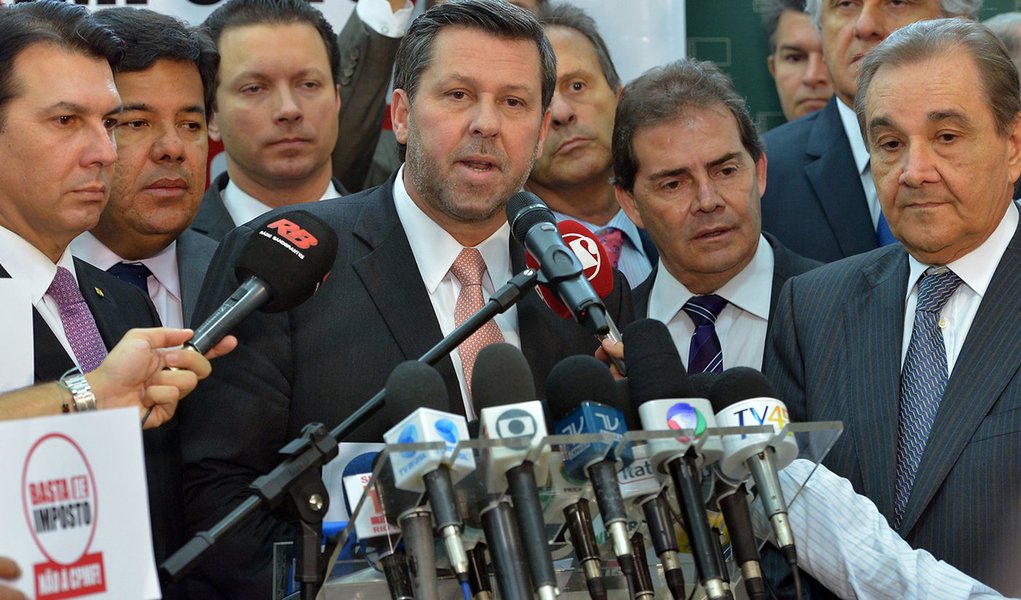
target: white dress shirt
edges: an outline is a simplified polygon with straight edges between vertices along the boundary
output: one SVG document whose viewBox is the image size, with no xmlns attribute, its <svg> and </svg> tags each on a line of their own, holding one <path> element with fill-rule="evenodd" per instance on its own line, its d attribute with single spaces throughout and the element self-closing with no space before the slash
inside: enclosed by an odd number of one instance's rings
<svg viewBox="0 0 1021 600">
<path fill-rule="evenodd" d="M 623 210 L 619 210 L 616 214 L 606 225 L 602 226 L 587 222 L 570 215 L 553 211 L 558 222 L 566 219 L 573 220 L 581 224 L 595 234 L 597 232 L 608 227 L 615 227 L 623 233 L 623 242 L 617 268 L 625 276 L 632 290 L 644 282 L 652 272 L 652 265 L 644 249 L 638 228 L 627 216 Z"/>
<path fill-rule="evenodd" d="M 991 235 L 976 249 L 947 265 L 963 282 L 951 296 L 940 313 L 940 323 L 947 355 L 948 376 L 952 374 L 954 366 L 963 346 L 969 330 L 994 273 L 1018 226 L 1019 214 L 1017 206 L 1011 202 L 1003 218 Z M 911 338 L 919 289 L 918 282 L 923 272 L 933 266 L 920 263 L 909 255 L 910 270 L 906 292 L 904 329 L 902 343 L 902 367 Z"/>
<path fill-rule="evenodd" d="M 237 186 L 233 180 L 229 180 L 227 185 L 222 193 L 222 200 L 235 226 L 244 224 L 268 212 L 274 208 L 258 200 Z M 336 189 L 331 180 L 319 200 L 341 197 Z"/>
<path fill-rule="evenodd" d="M 715 328 L 722 347 L 724 369 L 741 365 L 761 370 L 767 329 L 774 269 L 774 257 L 771 245 L 760 235 L 757 250 L 750 263 L 715 293 L 729 301 L 716 320 Z M 695 295 L 665 269 L 661 260 L 650 292 L 647 317 L 666 323 L 684 364 L 688 364 L 691 340 L 695 326 L 689 315 L 681 309 L 687 301 Z"/>
<path fill-rule="evenodd" d="M 789 521 L 798 546 L 798 565 L 840 598 L 879 599 L 989 599 L 1003 597 L 992 589 L 964 574 L 945 562 L 936 560 L 928 551 L 913 548 L 892 529 L 871 500 L 854 492 L 851 483 L 820 464 L 813 475 L 814 463 L 798 458 L 778 474 L 785 498 L 793 498 L 789 508 Z M 812 475 L 795 499 L 799 485 Z"/>
<path fill-rule="evenodd" d="M 40 314 L 76 365 L 80 366 L 64 331 L 57 302 L 46 293 L 56 274 L 58 265 L 66 268 L 77 281 L 77 277 L 71 252 L 65 251 L 56 264 L 31 244 L 10 230 L 0 226 L 0 262 L 9 275 L 27 289 L 30 295 L 32 305 Z"/>
<path fill-rule="evenodd" d="M 129 261 L 122 258 L 107 247 L 89 232 L 84 232 L 72 241 L 70 248 L 73 255 L 104 271 L 121 262 L 144 264 L 153 274 L 147 278 L 147 291 L 164 326 L 179 328 L 183 327 L 183 311 L 181 297 L 181 291 L 175 241 L 155 256 L 137 261 Z"/>
<path fill-rule="evenodd" d="M 427 291 L 443 335 L 451 333 L 455 327 L 454 313 L 461 283 L 448 271 L 463 247 L 453 237 L 424 213 L 410 197 L 403 183 L 404 165 L 397 173 L 393 188 L 396 212 L 406 234 L 420 274 Z M 510 227 L 505 223 L 494 234 L 477 246 L 487 266 L 487 274 L 483 278 L 484 297 L 487 301 L 497 286 L 502 287 L 512 276 L 509 251 Z M 494 318 L 507 343 L 520 347 L 516 308 L 512 308 Z M 466 415 L 474 415 L 468 396 L 466 381 L 459 354 L 456 350 L 450 354 L 460 385 Z"/>
<path fill-rule="evenodd" d="M 409 1 L 405 0 L 404 7 L 394 12 L 387 0 L 361 0 L 354 5 L 357 16 L 364 24 L 377 33 L 392 38 L 399 38 L 403 37 L 408 28 L 414 8 L 413 4 Z"/>
<path fill-rule="evenodd" d="M 836 102 L 843 127 L 849 141 L 857 172 L 861 180 L 872 222 L 873 230 L 877 227 L 881 209 L 875 185 L 870 169 L 870 156 L 866 147 L 856 115 L 853 109 L 847 106 L 838 98 Z"/>
</svg>

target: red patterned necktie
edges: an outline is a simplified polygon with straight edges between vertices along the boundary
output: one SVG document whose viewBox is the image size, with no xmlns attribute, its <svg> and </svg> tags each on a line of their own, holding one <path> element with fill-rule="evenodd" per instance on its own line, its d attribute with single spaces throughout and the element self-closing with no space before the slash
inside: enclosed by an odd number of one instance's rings
<svg viewBox="0 0 1021 600">
<path fill-rule="evenodd" d="M 597 232 L 596 236 L 604 247 L 613 267 L 617 268 L 623 245 L 623 232 L 619 229 L 615 227 L 607 227 Z"/>
<path fill-rule="evenodd" d="M 459 326 L 472 315 L 483 307 L 485 301 L 482 286 L 482 278 L 487 268 L 481 253 L 476 248 L 464 248 L 456 258 L 449 271 L 461 282 L 461 289 L 456 302 L 455 313 L 455 327 Z M 466 382 L 468 386 L 469 398 L 471 397 L 471 378 L 473 366 L 479 352 L 482 348 L 491 344 L 503 342 L 504 338 L 495 321 L 490 320 L 458 347 Z"/>
<path fill-rule="evenodd" d="M 56 274 L 46 293 L 58 304 L 61 321 L 68 341 L 83 373 L 94 371 L 107 355 L 107 350 L 91 313 L 72 274 L 65 267 L 58 267 Z"/>
</svg>

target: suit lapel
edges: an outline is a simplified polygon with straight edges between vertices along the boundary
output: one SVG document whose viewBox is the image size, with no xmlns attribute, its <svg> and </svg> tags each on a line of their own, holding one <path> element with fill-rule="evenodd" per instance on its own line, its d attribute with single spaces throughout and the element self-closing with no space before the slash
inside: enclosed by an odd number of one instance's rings
<svg viewBox="0 0 1021 600">
<path fill-rule="evenodd" d="M 805 165 L 806 175 L 825 214 L 829 225 L 844 255 L 848 256 L 876 248 L 874 231 L 859 173 L 854 168 L 855 163 L 834 97 L 820 113 L 812 126 L 806 146 L 806 154 L 817 158 Z M 865 232 L 873 232 L 871 238 Z"/>
<path fill-rule="evenodd" d="M 844 329 L 847 335 L 849 363 L 835 401 L 842 403 L 846 426 L 844 434 L 853 436 L 865 494 L 874 500 L 882 514 L 892 514 L 894 471 L 897 440 L 898 407 L 904 300 L 909 269 L 906 254 L 899 246 L 893 251 L 881 253 L 875 262 L 868 264 L 862 271 L 866 292 L 847 304 Z"/>
<path fill-rule="evenodd" d="M 1021 228 L 1018 229 L 1000 261 L 974 319 L 942 399 L 920 463 L 900 532 L 905 536 L 919 519 L 978 427 L 1018 370 L 1021 359 L 1021 301 L 1016 290 L 1021 289 Z"/>
<path fill-rule="evenodd" d="M 183 322 L 186 327 L 190 324 L 206 270 L 217 247 L 217 243 L 210 238 L 191 230 L 184 230 L 177 240 L 176 249 L 182 308 Z"/>
<path fill-rule="evenodd" d="M 393 182 L 392 176 L 376 193 L 378 201 L 367 203 L 354 227 L 354 235 L 370 248 L 369 253 L 353 262 L 354 269 L 386 324 L 387 328 L 406 359 L 418 359 L 443 337 L 430 300 L 419 272 L 405 232 L 397 216 L 391 191 Z M 436 366 L 447 386 L 453 412 L 460 413 L 464 411 L 459 392 L 460 386 L 450 358 L 445 356 Z"/>
<path fill-rule="evenodd" d="M 74 362 L 41 315 L 33 307 L 33 333 L 34 355 L 35 377 L 36 381 L 54 381 L 58 379 L 67 371 L 75 366 Z"/>
</svg>

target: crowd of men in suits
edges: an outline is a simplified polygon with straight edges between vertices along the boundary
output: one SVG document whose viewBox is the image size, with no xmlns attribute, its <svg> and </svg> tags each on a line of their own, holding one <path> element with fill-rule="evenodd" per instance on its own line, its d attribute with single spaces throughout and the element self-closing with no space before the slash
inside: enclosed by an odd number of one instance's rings
<svg viewBox="0 0 1021 600">
<path fill-rule="evenodd" d="M 302 0 L 232 0 L 214 10 L 199 33 L 166 15 L 119 7 L 91 15 L 81 7 L 46 0 L 0 9 L 0 275 L 24 281 L 33 296 L 35 381 L 51 383 L 0 398 L 0 417 L 75 411 L 82 381 L 114 406 L 162 407 L 148 424 L 144 446 L 157 562 L 169 556 L 193 532 L 210 527 L 248 493 L 248 484 L 278 463 L 277 451 L 309 422 L 338 423 L 384 385 L 389 371 L 403 360 L 419 357 L 524 265 L 524 250 L 510 234 L 504 210 L 509 196 L 524 188 L 540 194 L 561 217 L 580 220 L 612 248 L 620 272 L 607 311 L 621 325 L 646 316 L 665 322 L 690 373 L 738 366 L 764 369 L 796 420 L 842 420 L 847 430 L 825 463 L 874 503 L 901 537 L 1004 594 L 1021 594 L 1013 557 L 1021 553 L 1021 322 L 1014 280 L 1021 276 L 1014 184 L 1021 177 L 1021 95 L 1016 71 L 1000 43 L 973 19 L 979 0 L 927 0 L 903 6 L 877 0 L 843 3 L 808 1 L 808 16 L 818 25 L 829 79 L 836 93 L 823 108 L 760 136 L 730 79 L 709 63 L 687 60 L 657 68 L 623 86 L 593 22 L 580 9 L 542 4 L 533 15 L 498 0 L 454 0 L 427 10 L 398 42 L 372 31 L 359 12 L 338 38 L 318 10 Z M 191 352 L 152 352 L 187 339 L 180 327 L 199 324 L 240 284 L 233 267 L 249 238 L 291 206 L 322 218 L 338 235 L 337 259 L 329 277 L 309 301 L 284 313 L 253 315 L 238 326 L 236 349 L 214 363 Z M 623 357 L 623 347 L 597 343 L 583 327 L 555 315 L 533 294 L 483 328 L 436 366 L 447 387 L 450 412 L 474 415 L 469 384 L 474 355 L 484 342 L 507 341 L 522 349 L 540 385 L 559 360 L 573 354 Z M 270 542 L 292 536 L 292 526 L 266 514 L 223 542 L 190 578 L 166 590 L 168 597 L 264 597 L 270 588 Z M 390 61 L 394 62 L 393 133 L 403 163 L 382 185 L 349 195 L 338 174 L 362 180 L 366 150 L 375 146 Z M 224 141 L 228 171 L 204 190 L 207 137 Z M 376 442 L 390 425 L 386 418 L 371 419 L 349 439 Z M 113 368 L 135 359 L 140 366 L 134 379 Z M 225 354 L 235 345 L 227 338 L 208 358 Z M 145 352 L 127 347 L 144 337 Z M 382 2 L 397 14 L 403 2 Z"/>
</svg>

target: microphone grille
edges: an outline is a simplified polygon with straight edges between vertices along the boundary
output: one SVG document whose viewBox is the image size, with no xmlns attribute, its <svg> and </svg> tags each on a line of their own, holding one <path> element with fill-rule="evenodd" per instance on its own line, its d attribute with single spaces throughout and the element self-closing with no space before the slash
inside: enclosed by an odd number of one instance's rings
<svg viewBox="0 0 1021 600">
<path fill-rule="evenodd" d="M 401 363 L 392 371 L 386 383 L 386 396 L 385 405 L 387 414 L 393 423 L 397 423 L 419 408 L 428 408 L 441 411 L 448 409 L 448 400 L 446 387 L 439 372 L 428 364 L 412 360 Z"/>
<path fill-rule="evenodd" d="M 561 419 L 585 401 L 591 401 L 610 406 L 616 405 L 616 386 L 607 366 L 592 356 L 586 355 L 574 355 L 563 359 L 554 366 L 545 383 L 545 394 L 549 403 L 551 416 L 555 421 Z"/>
<path fill-rule="evenodd" d="M 672 338 L 665 324 L 653 319 L 640 319 L 627 326 L 622 333 L 624 343 L 625 361 L 628 367 L 628 384 L 632 402 L 637 405 L 650 400 L 669 398 L 688 398 L 695 397 L 682 362 Z"/>
<path fill-rule="evenodd" d="M 512 196 L 508 202 L 506 210 L 508 219 L 514 239 L 523 244 L 527 233 L 536 224 L 546 222 L 555 224 L 556 220 L 552 212 L 536 195 L 525 191 L 520 191 Z"/>
<path fill-rule="evenodd" d="M 708 397 L 715 412 L 719 412 L 729 406 L 738 402 L 752 398 L 776 398 L 775 390 L 766 377 L 758 370 L 747 367 L 733 367 L 723 372 L 712 386 Z"/>
<path fill-rule="evenodd" d="M 534 400 L 535 392 L 534 379 L 530 368 L 522 352 L 512 344 L 498 343 L 486 346 L 480 350 L 473 367 L 471 385 L 472 399 L 476 412 L 486 408 Z"/>
</svg>

